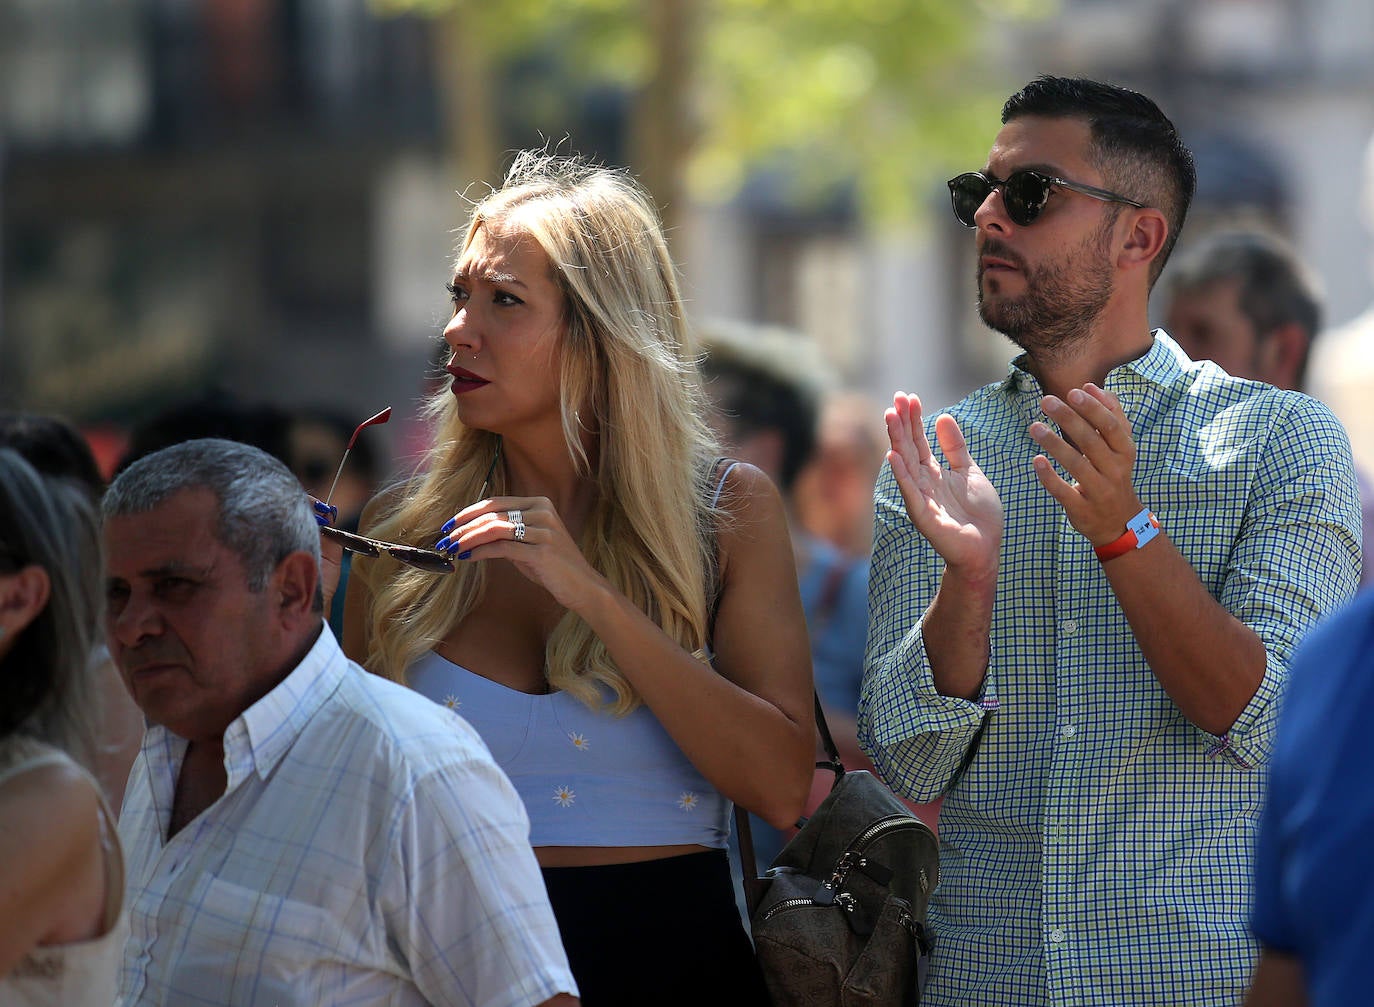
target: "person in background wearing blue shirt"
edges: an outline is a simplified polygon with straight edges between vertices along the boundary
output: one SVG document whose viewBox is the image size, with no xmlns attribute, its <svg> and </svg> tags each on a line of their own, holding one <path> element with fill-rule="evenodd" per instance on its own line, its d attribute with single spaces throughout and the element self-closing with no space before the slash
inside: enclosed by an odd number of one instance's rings
<svg viewBox="0 0 1374 1007">
<path fill-rule="evenodd" d="M 1164 332 L 1148 328 L 1147 298 L 1179 233 L 1196 184 L 1192 156 L 1156 103 L 1133 91 L 1089 80 L 1040 76 L 1008 99 L 986 166 L 949 182 L 955 216 L 975 231 L 980 316 L 1022 348 L 1003 381 L 982 388 L 930 422 L 916 396 L 898 392 L 886 417 L 892 448 L 877 487 L 868 651 L 859 715 L 860 738 L 886 780 L 920 801 L 941 797 L 941 878 L 929 910 L 937 941 L 922 1005 L 1234 1005 L 1245 990 L 1257 951 L 1246 924 L 1253 845 L 1279 700 L 1292 651 L 1307 628 L 1355 592 L 1360 561 L 1359 507 L 1349 443 L 1338 420 L 1316 399 L 1231 377 L 1211 363 L 1194 363 Z"/>
<path fill-rule="evenodd" d="M 1374 843 L 1374 792 L 1367 783 L 1368 766 L 1374 761 L 1374 732 L 1368 731 L 1365 700 L 1374 698 L 1374 599 L 1365 591 L 1356 602 L 1310 633 L 1293 660 L 1290 686 L 1279 722 L 1256 855 L 1256 892 L 1251 927 L 1261 943 L 1261 954 L 1245 1007 L 1340 1007 L 1369 1002 L 1368 957 L 1374 933 L 1374 897 L 1369 870 L 1360 868 Z"/>
</svg>

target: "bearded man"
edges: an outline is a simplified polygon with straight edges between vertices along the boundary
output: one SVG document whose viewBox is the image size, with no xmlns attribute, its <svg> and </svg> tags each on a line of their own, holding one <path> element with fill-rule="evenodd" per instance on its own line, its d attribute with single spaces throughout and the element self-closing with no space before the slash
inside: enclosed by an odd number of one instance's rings
<svg viewBox="0 0 1374 1007">
<path fill-rule="evenodd" d="M 1163 332 L 1148 328 L 1147 296 L 1176 240 L 1196 186 L 1193 159 L 1170 120 L 1145 95 L 1092 80 L 1040 77 L 1009 98 L 985 167 L 949 181 L 955 216 L 976 233 L 980 314 L 1021 348 L 1007 375 L 930 421 L 916 396 L 899 392 L 885 418 L 892 447 L 877 486 L 870 629 L 859 721 L 860 740 L 889 784 L 916 801 L 940 798 L 941 878 L 929 910 L 937 941 L 922 1005 L 1231 1005 L 1241 1000 L 1258 951 L 1246 925 L 1254 840 L 1279 701 L 1293 647 L 1308 627 L 1354 593 L 1360 564 L 1360 514 L 1350 449 L 1342 427 L 1327 408 L 1305 395 L 1232 378 L 1211 364 L 1196 364 Z"/>
</svg>

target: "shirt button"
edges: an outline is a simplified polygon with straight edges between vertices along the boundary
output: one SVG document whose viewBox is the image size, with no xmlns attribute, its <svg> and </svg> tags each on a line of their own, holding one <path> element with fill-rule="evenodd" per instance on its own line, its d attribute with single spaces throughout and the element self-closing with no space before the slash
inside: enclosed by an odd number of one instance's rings
<svg viewBox="0 0 1374 1007">
<path fill-rule="evenodd" d="M 1078 630 L 1078 622 L 1073 619 L 1067 619 L 1062 622 L 1061 627 L 1062 631 L 1065 636 L 1073 636 Z"/>
<path fill-rule="evenodd" d="M 1061 729 L 1061 736 L 1066 739 L 1071 739 L 1076 735 L 1077 729 L 1075 725 L 1071 724 L 1066 724 Z"/>
<path fill-rule="evenodd" d="M 1063 942 L 1066 936 L 1064 930 L 1056 927 L 1050 931 L 1049 938 L 1052 943 L 1058 944 Z"/>
</svg>

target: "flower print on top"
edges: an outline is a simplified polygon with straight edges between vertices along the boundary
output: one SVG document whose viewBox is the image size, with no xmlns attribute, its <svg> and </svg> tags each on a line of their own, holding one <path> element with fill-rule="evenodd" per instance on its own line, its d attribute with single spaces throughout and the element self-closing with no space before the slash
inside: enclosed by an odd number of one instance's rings
<svg viewBox="0 0 1374 1007">
<path fill-rule="evenodd" d="M 458 710 L 462 705 L 461 699 L 455 694 L 449 693 L 442 699 L 442 705 L 451 710 Z"/>
<path fill-rule="evenodd" d="M 526 694 L 477 675 L 429 650 L 407 669 L 407 681 L 416 691 L 441 704 L 448 696 L 461 697 L 462 707 L 454 713 L 473 725 L 523 800 L 530 819 L 530 841 L 532 846 L 633 846 L 694 845 L 722 849 L 728 844 L 731 804 L 693 766 L 646 705 L 623 717 L 614 717 L 561 692 Z"/>
</svg>

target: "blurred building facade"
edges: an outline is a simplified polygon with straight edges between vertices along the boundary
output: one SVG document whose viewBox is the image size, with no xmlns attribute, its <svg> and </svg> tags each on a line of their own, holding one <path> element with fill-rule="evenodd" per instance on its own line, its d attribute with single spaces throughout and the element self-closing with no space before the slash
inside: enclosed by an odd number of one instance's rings
<svg viewBox="0 0 1374 1007">
<path fill-rule="evenodd" d="M 446 308 L 442 287 L 463 205 L 444 166 L 432 25 L 420 19 L 378 17 L 363 0 L 0 0 L 0 404 L 61 412 L 81 422 L 128 422 L 207 384 L 281 404 L 306 396 L 366 415 L 390 403 L 403 415 L 418 396 Z M 1038 72 L 1083 73 L 1134 85 L 1158 98 L 1199 153 L 1200 193 L 1186 239 L 1211 226 L 1260 220 L 1290 236 L 1325 282 L 1332 323 L 1352 317 L 1374 300 L 1371 243 L 1354 210 L 1363 148 L 1374 130 L 1374 6 L 1366 0 L 1066 0 L 1055 15 L 1035 26 L 990 30 L 981 58 L 1008 90 Z M 878 409 L 895 388 L 917 391 L 931 404 L 945 404 L 1004 370 L 1009 346 L 979 325 L 974 308 L 972 241 L 949 215 L 943 178 L 932 177 L 923 196 L 929 212 L 916 226 L 874 233 L 841 194 L 826 206 L 789 207 L 762 173 L 730 205 L 691 207 L 674 241 L 695 315 L 785 325 L 815 342 L 826 370 L 821 382 L 870 392 Z M 624 123 L 615 96 L 596 95 L 568 130 L 572 146 L 614 162 L 622 159 Z M 511 144 L 540 141 L 512 131 Z"/>
<path fill-rule="evenodd" d="M 5 0 L 0 5 L 0 182 L 3 283 L 0 294 L 0 396 L 26 407 L 59 410 L 82 420 L 133 419 L 210 382 L 254 397 L 292 402 L 308 384 L 354 398 L 378 373 L 365 348 L 375 342 L 372 219 L 377 179 L 400 151 L 432 143 L 434 105 L 423 24 L 373 19 L 362 0 L 280 3 L 269 0 Z"/>
<path fill-rule="evenodd" d="M 1328 322 L 1339 325 L 1374 302 L 1374 238 L 1357 213 L 1363 151 L 1374 132 L 1374 5 L 1367 0 L 1063 0 L 1053 16 L 1034 24 L 994 28 L 986 37 L 982 60 L 1008 92 L 1039 72 L 1098 77 L 1140 89 L 1158 100 L 1197 153 L 1199 193 L 1182 239 L 1185 245 L 1214 227 L 1261 226 L 1288 237 L 1324 282 Z M 796 326 L 817 341 L 836 377 L 868 391 L 879 404 L 898 388 L 917 391 L 932 405 L 951 403 L 977 385 L 1002 375 L 1013 350 L 1005 339 L 983 327 L 976 314 L 972 239 L 952 219 L 942 178 L 930 179 L 924 226 L 878 238 L 831 220 L 786 239 L 786 249 L 769 248 L 769 229 L 752 226 L 738 206 L 702 211 L 702 233 L 689 275 L 729 312 L 764 311 L 764 320 Z M 778 257 L 792 259 L 787 296 L 758 298 Z M 989 121 L 985 138 L 990 146 L 999 124 Z"/>
</svg>

